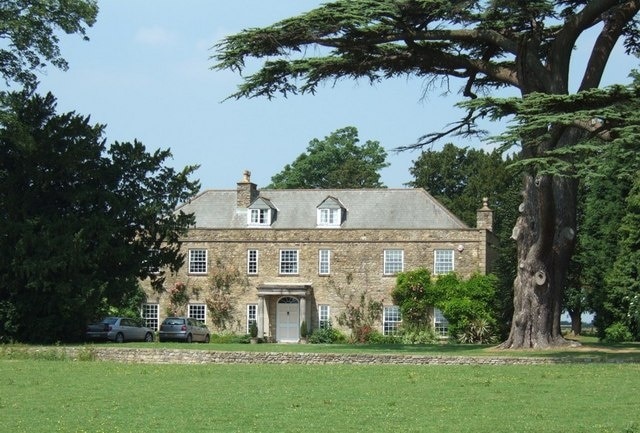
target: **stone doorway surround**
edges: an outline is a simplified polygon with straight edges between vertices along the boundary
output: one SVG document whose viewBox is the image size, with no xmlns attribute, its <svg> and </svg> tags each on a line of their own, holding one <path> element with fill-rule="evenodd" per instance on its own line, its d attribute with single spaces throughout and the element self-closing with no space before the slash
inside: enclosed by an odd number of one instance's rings
<svg viewBox="0 0 640 433">
<path fill-rule="evenodd" d="M 277 322 L 271 326 L 270 317 L 277 321 L 277 311 L 270 312 L 268 307 L 277 308 L 277 301 L 284 297 L 289 297 L 297 299 L 299 303 L 299 319 L 298 330 L 301 323 L 305 322 L 308 327 L 310 315 L 310 309 L 312 304 L 311 299 L 313 295 L 313 289 L 311 283 L 265 283 L 257 286 L 257 294 L 259 299 L 257 317 L 258 335 L 268 338 L 276 338 L 275 332 L 277 328 Z"/>
</svg>

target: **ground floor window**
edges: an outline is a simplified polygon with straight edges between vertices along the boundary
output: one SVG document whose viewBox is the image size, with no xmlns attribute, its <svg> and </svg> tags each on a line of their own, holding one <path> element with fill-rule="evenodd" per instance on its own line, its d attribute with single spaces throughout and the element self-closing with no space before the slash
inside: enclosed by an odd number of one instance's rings
<svg viewBox="0 0 640 433">
<path fill-rule="evenodd" d="M 247 315 L 246 330 L 247 334 L 250 334 L 250 329 L 252 324 L 255 323 L 257 326 L 257 304 L 248 304 L 247 307 Z"/>
<path fill-rule="evenodd" d="M 448 322 L 440 310 L 434 307 L 434 329 L 437 336 L 444 337 L 448 337 Z"/>
<path fill-rule="evenodd" d="M 401 322 L 401 315 L 400 310 L 398 306 L 385 306 L 383 312 L 383 335 L 393 335 L 397 333 L 398 327 Z"/>
<path fill-rule="evenodd" d="M 159 305 L 155 303 L 149 304 L 142 304 L 142 310 L 141 314 L 146 326 L 154 330 L 158 331 L 159 315 Z"/>
<path fill-rule="evenodd" d="M 321 329 L 326 329 L 330 327 L 331 326 L 330 319 L 330 306 L 328 305 L 319 305 L 318 308 L 318 317 L 319 321 L 318 326 Z"/>
<path fill-rule="evenodd" d="M 204 323 L 206 323 L 206 304 L 188 304 L 188 317 L 195 319 Z"/>
</svg>

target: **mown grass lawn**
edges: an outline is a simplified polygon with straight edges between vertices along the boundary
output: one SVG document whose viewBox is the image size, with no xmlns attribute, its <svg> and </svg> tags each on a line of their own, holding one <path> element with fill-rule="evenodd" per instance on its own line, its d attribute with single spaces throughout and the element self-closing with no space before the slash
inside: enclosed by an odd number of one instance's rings
<svg viewBox="0 0 640 433">
<path fill-rule="evenodd" d="M 640 432 L 638 400 L 640 393 L 640 364 L 610 364 L 592 363 L 534 366 L 394 366 L 316 365 L 161 365 L 33 359 L 0 359 L 0 431 L 5 432 L 321 432 L 564 432 Z"/>
</svg>

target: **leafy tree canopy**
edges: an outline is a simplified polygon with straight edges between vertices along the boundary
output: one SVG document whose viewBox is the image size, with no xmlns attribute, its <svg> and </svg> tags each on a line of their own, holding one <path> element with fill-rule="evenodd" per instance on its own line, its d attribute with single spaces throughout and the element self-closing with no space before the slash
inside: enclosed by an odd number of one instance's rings
<svg viewBox="0 0 640 433">
<path fill-rule="evenodd" d="M 189 179 L 196 167 L 189 166 L 178 172 L 164 164 L 171 155 L 167 149 L 150 152 L 138 141 L 105 145 L 103 125 L 91 125 L 88 118 L 72 113 L 56 114 L 55 97 L 30 96 L 24 92 L 4 95 L 0 108 L 0 235 L 0 340 L 13 339 L 24 341 L 61 341 L 80 337 L 87 321 L 106 311 L 109 306 L 123 306 L 139 295 L 139 279 L 148 277 L 159 291 L 164 280 L 163 267 L 176 271 L 183 261 L 177 241 L 193 221 L 193 215 L 173 212 L 177 205 L 196 194 L 200 183 Z"/>
<path fill-rule="evenodd" d="M 95 22 L 98 11 L 97 1 L 93 0 L 67 0 L 63 1 L 37 0 L 5 0 L 0 3 L 0 21 L 2 25 L 0 31 L 0 38 L 3 42 L 0 52 L 0 72 L 6 83 L 16 82 L 31 88 L 36 85 L 36 77 L 34 72 L 43 68 L 48 62 L 59 68 L 66 70 L 68 66 L 62 55 L 58 46 L 59 41 L 58 30 L 68 34 L 78 33 L 86 40 L 86 27 L 92 26 Z"/>
<path fill-rule="evenodd" d="M 581 117 L 575 113 L 575 104 L 589 108 L 594 100 L 599 110 L 616 103 L 612 96 L 597 91 L 611 54 L 618 41 L 622 41 L 627 54 L 638 55 L 640 46 L 639 0 L 550 0 L 525 2 L 510 0 L 481 1 L 405 0 L 339 0 L 264 28 L 249 29 L 227 37 L 217 47 L 215 68 L 245 72 L 248 58 L 266 59 L 258 71 L 248 71 L 234 98 L 314 93 L 321 83 L 344 78 L 376 81 L 404 75 L 422 78 L 428 91 L 437 86 L 448 90 L 451 81 L 459 78 L 463 96 L 475 101 L 467 105 L 469 115 L 445 131 L 427 134 L 407 148 L 423 146 L 451 133 L 478 133 L 475 121 L 478 116 L 518 115 L 512 139 L 506 138 L 507 143 L 520 145 L 524 164 L 522 201 L 513 234 L 517 244 L 517 274 L 514 283 L 514 312 L 510 334 L 502 348 L 545 348 L 568 343 L 561 336 L 560 319 L 563 290 L 576 238 L 577 178 L 565 178 L 575 162 L 569 156 L 591 135 L 605 138 L 611 128 L 601 129 L 590 121 L 600 116 Z M 595 35 L 582 72 L 573 60 L 577 40 L 591 29 Z M 518 106 L 497 99 L 480 97 L 509 86 L 519 92 Z M 573 77 L 579 74 L 576 96 L 570 95 L 570 65 Z M 622 118 L 623 124 L 616 126 L 632 141 L 637 141 Z M 543 112 L 534 110 L 548 102 L 560 108 Z M 548 159 L 557 164 L 547 168 Z M 535 111 L 527 117 L 528 106 Z M 563 118 L 565 109 L 571 119 Z"/>
<path fill-rule="evenodd" d="M 281 172 L 273 176 L 269 188 L 284 189 L 349 188 L 375 188 L 384 187 L 380 180 L 380 170 L 390 165 L 386 162 L 387 153 L 377 141 L 367 141 L 359 146 L 358 132 L 355 127 L 347 127 L 337 130 L 322 140 L 316 139 L 311 140 L 305 153 L 300 154 L 292 164 L 287 164 Z"/>
</svg>

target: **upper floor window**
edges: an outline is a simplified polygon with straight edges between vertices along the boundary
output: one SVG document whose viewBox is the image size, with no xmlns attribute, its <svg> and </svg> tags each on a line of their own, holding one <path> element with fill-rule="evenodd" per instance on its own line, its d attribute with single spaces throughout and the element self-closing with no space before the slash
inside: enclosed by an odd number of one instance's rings
<svg viewBox="0 0 640 433">
<path fill-rule="evenodd" d="M 338 227 L 341 225 L 345 215 L 345 209 L 338 199 L 334 197 L 328 196 L 317 208 L 317 226 L 322 227 Z"/>
<path fill-rule="evenodd" d="M 249 225 L 257 225 L 261 226 L 266 225 L 270 225 L 271 220 L 270 215 L 270 209 L 249 209 Z"/>
<path fill-rule="evenodd" d="M 279 274 L 298 274 L 299 270 L 298 254 L 298 250 L 280 250 L 280 259 Z"/>
<path fill-rule="evenodd" d="M 391 250 L 384 250 L 384 275 L 393 275 L 399 272 L 402 272 L 404 267 L 404 251 L 399 249 L 393 249 Z"/>
<path fill-rule="evenodd" d="M 258 273 L 258 250 L 252 249 L 251 249 L 247 251 L 247 274 L 252 275 L 257 275 Z"/>
<path fill-rule="evenodd" d="M 189 260 L 188 264 L 189 268 L 189 273 L 196 274 L 207 274 L 207 249 L 190 249 L 188 256 Z"/>
<path fill-rule="evenodd" d="M 341 209 L 318 209 L 318 217 L 317 226 L 340 226 L 341 222 Z"/>
<path fill-rule="evenodd" d="M 267 227 L 272 225 L 276 218 L 276 208 L 267 198 L 259 197 L 249 206 L 247 214 L 247 225 L 255 227 Z"/>
<path fill-rule="evenodd" d="M 434 250 L 434 275 L 446 274 L 454 271 L 454 250 Z"/>
<path fill-rule="evenodd" d="M 331 251 L 327 249 L 320 249 L 319 252 L 319 258 L 318 271 L 319 275 L 330 275 L 330 267 Z"/>
</svg>

